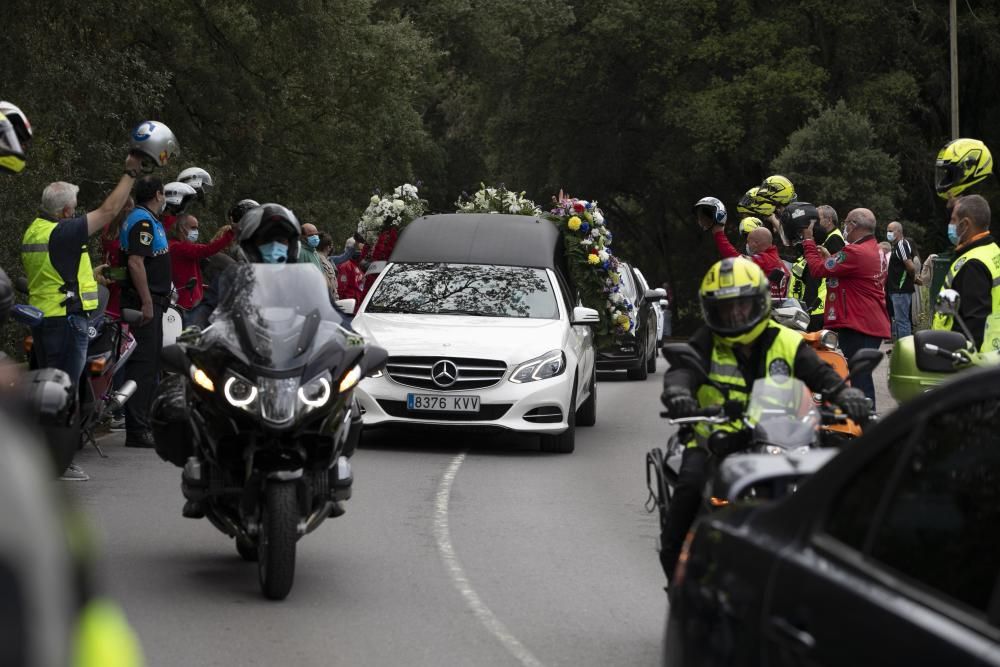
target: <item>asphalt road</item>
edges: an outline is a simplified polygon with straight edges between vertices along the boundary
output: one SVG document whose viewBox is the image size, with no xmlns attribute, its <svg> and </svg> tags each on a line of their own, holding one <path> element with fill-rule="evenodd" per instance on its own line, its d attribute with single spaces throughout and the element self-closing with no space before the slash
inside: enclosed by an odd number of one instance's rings
<svg viewBox="0 0 1000 667">
<path fill-rule="evenodd" d="M 260 596 L 255 565 L 241 561 L 231 541 L 206 522 L 181 518 L 180 471 L 148 450 L 125 449 L 119 433 L 103 439 L 107 460 L 88 447 L 77 460 L 91 476 L 90 482 L 72 483 L 71 492 L 89 511 L 103 546 L 103 585 L 122 605 L 139 634 L 150 665 L 652 665 L 658 661 L 665 609 L 664 581 L 656 553 L 657 521 L 645 511 L 645 451 L 665 441 L 669 427 L 658 418 L 661 372 L 642 383 L 611 377 L 599 382 L 598 425 L 578 430 L 574 455 L 539 454 L 536 440 L 474 436 L 446 438 L 434 433 L 398 434 L 369 439 L 354 457 L 354 495 L 344 516 L 330 521 L 299 542 L 295 587 L 287 600 L 273 603 Z"/>
</svg>

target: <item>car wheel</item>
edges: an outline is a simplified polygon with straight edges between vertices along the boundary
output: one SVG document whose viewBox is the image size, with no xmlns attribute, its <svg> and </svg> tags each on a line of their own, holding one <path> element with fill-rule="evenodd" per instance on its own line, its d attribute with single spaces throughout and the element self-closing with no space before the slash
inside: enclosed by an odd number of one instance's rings
<svg viewBox="0 0 1000 667">
<path fill-rule="evenodd" d="M 637 381 L 643 381 L 647 379 L 648 375 L 648 369 L 647 362 L 644 356 L 642 358 L 641 365 L 637 368 L 627 370 L 627 376 L 628 380 Z"/>
<path fill-rule="evenodd" d="M 647 361 L 646 367 L 648 375 L 656 372 L 657 360 L 657 353 L 658 347 L 654 345 L 652 351 Z"/>
<path fill-rule="evenodd" d="M 590 395 L 580 407 L 576 414 L 576 425 L 588 427 L 596 425 L 597 411 L 596 405 L 597 395 L 596 368 L 592 374 L 590 385 Z"/>
<path fill-rule="evenodd" d="M 540 440 L 540 450 L 543 452 L 556 453 L 572 453 L 575 448 L 575 433 L 576 411 L 570 408 L 567 419 L 568 425 L 566 430 L 561 433 L 552 435 L 542 434 Z M 575 405 L 576 399 L 576 385 L 574 385 L 569 406 Z"/>
</svg>

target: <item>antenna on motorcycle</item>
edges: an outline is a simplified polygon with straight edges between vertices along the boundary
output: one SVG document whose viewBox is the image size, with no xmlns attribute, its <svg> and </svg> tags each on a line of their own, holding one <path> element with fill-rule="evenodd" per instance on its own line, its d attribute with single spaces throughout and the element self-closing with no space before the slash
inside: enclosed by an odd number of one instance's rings
<svg viewBox="0 0 1000 667">
<path fill-rule="evenodd" d="M 670 366 L 689 370 L 699 375 L 701 380 L 720 391 L 727 401 L 729 397 L 729 392 L 727 387 L 711 379 L 701 364 L 701 359 L 691 345 L 687 343 L 667 343 L 662 346 L 663 354 Z"/>
<path fill-rule="evenodd" d="M 873 371 L 879 364 L 883 358 L 883 353 L 876 349 L 860 349 L 848 360 L 849 374 L 832 388 L 823 392 L 824 396 L 829 396 L 836 395 L 847 385 L 848 381 L 859 375 Z"/>
<path fill-rule="evenodd" d="M 974 343 L 974 339 L 971 333 L 963 319 L 959 313 L 961 302 L 960 294 L 955 290 L 949 288 L 940 290 L 936 299 L 936 312 L 946 316 L 954 318 L 958 323 L 967 340 Z"/>
</svg>

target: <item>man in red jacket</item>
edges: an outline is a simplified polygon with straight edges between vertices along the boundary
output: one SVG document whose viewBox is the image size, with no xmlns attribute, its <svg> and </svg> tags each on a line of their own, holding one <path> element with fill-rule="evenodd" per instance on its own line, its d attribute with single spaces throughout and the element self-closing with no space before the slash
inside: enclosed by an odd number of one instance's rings
<svg viewBox="0 0 1000 667">
<path fill-rule="evenodd" d="M 875 238 L 876 219 L 871 210 L 859 208 L 851 211 L 846 217 L 843 231 L 848 244 L 841 251 L 826 258 L 821 255 L 814 240 L 812 222 L 802 230 L 804 251 L 810 274 L 827 280 L 827 292 L 824 324 L 826 328 L 837 330 L 842 351 L 849 359 L 858 349 L 878 349 L 882 340 L 890 338 L 891 330 L 885 304 L 884 275 L 885 269 L 878 243 Z M 852 384 L 860 389 L 875 403 L 875 390 L 871 373 L 852 379 Z"/>
</svg>

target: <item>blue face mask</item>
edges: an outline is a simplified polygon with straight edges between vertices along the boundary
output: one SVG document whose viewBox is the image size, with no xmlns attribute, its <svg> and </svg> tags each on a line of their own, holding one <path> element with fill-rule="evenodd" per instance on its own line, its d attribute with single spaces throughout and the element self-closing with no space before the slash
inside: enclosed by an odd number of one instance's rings
<svg viewBox="0 0 1000 667">
<path fill-rule="evenodd" d="M 192 229 L 187 232 L 187 240 L 191 242 L 197 242 L 199 235 L 199 231 L 196 229 Z"/>
<path fill-rule="evenodd" d="M 317 248 L 320 242 L 320 238 L 319 235 L 311 235 L 307 237 L 307 241 L 308 245 L 312 248 Z"/>
<path fill-rule="evenodd" d="M 258 246 L 262 259 L 264 263 L 287 263 L 288 246 L 276 241 Z"/>
<path fill-rule="evenodd" d="M 888 231 L 886 235 L 887 239 L 889 242 L 893 242 L 895 239 L 895 233 L 891 231 Z"/>
<path fill-rule="evenodd" d="M 959 236 L 957 230 L 957 225 L 949 222 L 947 230 L 947 235 L 949 240 L 952 244 L 957 246 L 959 242 Z"/>
</svg>

